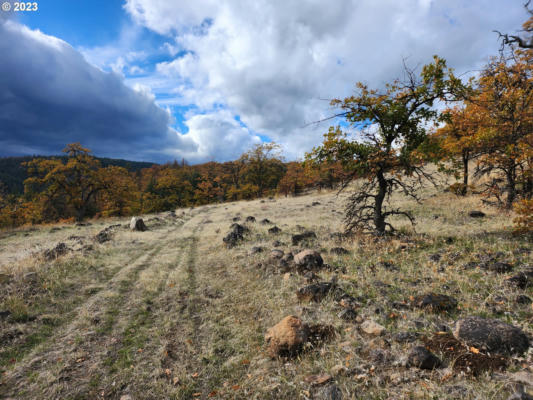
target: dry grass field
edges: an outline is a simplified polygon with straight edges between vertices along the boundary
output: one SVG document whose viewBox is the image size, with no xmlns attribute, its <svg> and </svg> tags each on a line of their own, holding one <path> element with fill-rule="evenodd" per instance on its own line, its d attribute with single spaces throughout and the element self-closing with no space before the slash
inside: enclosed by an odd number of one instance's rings
<svg viewBox="0 0 533 400">
<path fill-rule="evenodd" d="M 417 220 L 416 228 L 396 220 L 402 236 L 380 240 L 364 235 L 340 239 L 331 233 L 342 231 L 342 212 L 347 193 L 325 192 L 292 198 L 280 198 L 211 205 L 143 217 L 149 231 L 133 232 L 128 229 L 129 219 L 97 220 L 86 226 L 54 225 L 0 232 L 0 398 L 19 399 L 341 399 L 401 399 L 506 399 L 517 390 L 530 391 L 533 380 L 532 351 L 509 358 L 507 370 L 461 370 L 454 367 L 456 360 L 434 349 L 444 365 L 431 371 L 406 366 L 406 357 L 412 347 L 453 326 L 456 320 L 473 315 L 495 318 L 522 328 L 529 336 L 533 333 L 533 309 L 524 296 L 533 297 L 532 288 L 520 289 L 506 284 L 506 279 L 531 265 L 531 242 L 511 236 L 512 215 L 484 207 L 477 196 L 462 198 L 427 187 L 421 204 L 398 198 L 394 201 L 413 212 Z M 295 294 L 311 278 L 277 268 L 270 255 L 273 248 L 295 252 L 307 247 L 319 251 L 329 268 L 319 271 L 319 282 L 336 278 L 340 288 L 357 300 L 356 317 L 350 321 L 339 317 L 342 308 L 330 294 L 319 302 L 300 302 Z M 290 358 L 269 358 L 265 337 L 266 331 L 286 316 L 295 315 L 307 323 L 332 325 L 335 335 Z M 446 312 L 412 307 L 413 297 L 430 292 L 449 295 L 458 301 L 457 309 Z M 228 250 L 222 240 L 236 218 L 249 229 L 241 243 Z M 514 270 L 499 273 L 475 265 L 490 256 L 511 265 Z M 366 334 L 360 326 L 370 319 L 386 329 L 380 336 Z M 318 237 L 293 247 L 291 235 L 312 230 Z M 94 237 L 107 226 L 121 224 L 108 230 L 110 240 L 100 243 Z M 45 251 L 55 247 L 64 242 L 63 251 L 45 256 Z M 485 218 L 469 218 L 471 209 L 486 212 Z M 344 247 L 348 254 L 331 254 L 330 248 Z M 277 234 L 267 233 L 275 224 L 282 230 Z M 257 222 L 244 222 L 247 216 L 254 216 Z M 259 223 L 266 218 L 273 224 Z"/>
</svg>

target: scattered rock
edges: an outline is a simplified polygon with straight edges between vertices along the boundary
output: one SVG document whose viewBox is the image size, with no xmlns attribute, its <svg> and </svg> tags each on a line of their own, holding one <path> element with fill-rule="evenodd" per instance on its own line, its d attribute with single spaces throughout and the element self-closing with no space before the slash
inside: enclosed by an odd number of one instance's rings
<svg viewBox="0 0 533 400">
<path fill-rule="evenodd" d="M 381 261 L 383 262 L 379 262 L 378 265 L 379 266 L 384 269 L 390 271 L 394 271 L 396 272 L 400 270 L 397 266 L 390 262 L 386 261 Z"/>
<path fill-rule="evenodd" d="M 408 356 L 407 365 L 413 367 L 431 370 L 436 368 L 441 365 L 441 360 L 423 346 L 414 346 L 411 350 Z"/>
<path fill-rule="evenodd" d="M 342 247 L 334 247 L 336 248 L 331 248 L 330 251 L 331 254 L 340 255 L 345 255 L 349 254 L 349 251 L 346 249 Z"/>
<path fill-rule="evenodd" d="M 470 211 L 468 215 L 472 218 L 482 218 L 486 216 L 486 214 L 481 211 L 475 210 L 471 211 Z"/>
<path fill-rule="evenodd" d="M 428 308 L 434 311 L 451 311 L 457 309 L 457 300 L 450 296 L 439 294 L 431 293 L 426 294 L 415 297 L 413 304 L 415 307 L 422 308 Z"/>
<path fill-rule="evenodd" d="M 526 295 L 519 295 L 518 297 L 517 295 L 516 302 L 517 304 L 528 305 L 532 303 L 532 302 L 531 298 Z"/>
<path fill-rule="evenodd" d="M 428 257 L 430 261 L 435 262 L 441 261 L 440 260 L 442 256 L 441 254 L 437 253 L 433 254 L 432 254 Z"/>
<path fill-rule="evenodd" d="M 529 270 L 527 271 L 521 272 L 509 278 L 505 281 L 508 285 L 516 287 L 520 289 L 525 289 L 531 286 L 532 286 L 533 280 L 533 271 Z"/>
<path fill-rule="evenodd" d="M 403 302 L 398 302 L 396 301 L 391 303 L 391 307 L 397 310 L 404 310 L 409 309 L 409 305 L 407 303 Z"/>
<path fill-rule="evenodd" d="M 342 392 L 335 384 L 331 384 L 319 390 L 314 397 L 315 400 L 342 400 L 343 398 Z"/>
<path fill-rule="evenodd" d="M 223 238 L 223 242 L 227 244 L 225 245 L 229 248 L 235 247 L 240 240 L 241 242 L 244 238 L 243 234 L 249 230 L 243 226 L 236 223 L 235 223 L 230 226 L 230 232 Z"/>
<path fill-rule="evenodd" d="M 279 259 L 283 258 L 284 254 L 284 251 L 279 249 L 273 249 L 270 254 L 271 258 L 274 259 Z"/>
<path fill-rule="evenodd" d="M 265 218 L 266 219 L 261 220 L 260 223 L 264 225 L 271 224 L 273 223 L 269 220 Z"/>
<path fill-rule="evenodd" d="M 104 243 L 111 240 L 111 233 L 106 229 L 105 229 L 101 231 L 95 236 L 95 240 L 99 243 Z"/>
<path fill-rule="evenodd" d="M 317 282 L 320 278 L 318 275 L 311 271 L 306 271 L 303 276 L 306 282 L 309 283 Z"/>
<path fill-rule="evenodd" d="M 280 260 L 280 264 L 284 265 L 288 265 L 289 263 L 293 261 L 294 257 L 292 253 L 293 252 L 287 252 L 289 253 L 285 253 Z"/>
<path fill-rule="evenodd" d="M 273 247 L 280 247 L 284 245 L 285 244 L 278 240 L 275 240 L 272 244 Z"/>
<path fill-rule="evenodd" d="M 294 235 L 292 237 L 292 245 L 299 245 L 301 242 L 312 239 L 316 239 L 317 237 L 315 233 L 316 232 L 308 231 L 303 233 Z"/>
<path fill-rule="evenodd" d="M 132 217 L 129 227 L 130 227 L 130 230 L 135 231 L 139 231 L 143 232 L 147 230 L 149 230 L 148 229 L 144 223 L 143 219 L 138 217 Z"/>
<path fill-rule="evenodd" d="M 275 226 L 273 227 L 268 229 L 268 233 L 271 234 L 278 234 L 282 231 L 281 230 L 279 227 Z"/>
<path fill-rule="evenodd" d="M 254 246 L 250 251 L 250 253 L 251 255 L 259 253 L 262 253 L 264 250 L 264 248 L 260 246 Z"/>
<path fill-rule="evenodd" d="M 298 300 L 303 301 L 309 301 L 319 302 L 323 300 L 336 286 L 330 282 L 319 282 L 321 283 L 312 284 L 301 288 L 297 290 L 297 296 Z"/>
<path fill-rule="evenodd" d="M 527 393 L 522 389 L 524 388 L 519 388 L 517 391 L 507 398 L 507 400 L 533 400 L 533 396 Z"/>
<path fill-rule="evenodd" d="M 253 216 L 248 216 L 247 218 L 246 216 L 245 222 L 256 222 L 256 218 Z"/>
<path fill-rule="evenodd" d="M 513 270 L 513 265 L 509 263 L 501 262 L 494 262 L 486 264 L 485 263 L 485 268 L 493 272 L 500 273 L 507 273 Z"/>
<path fill-rule="evenodd" d="M 265 339 L 268 344 L 268 349 L 270 356 L 274 358 L 280 356 L 293 356 L 302 350 L 304 345 L 307 341 L 310 333 L 309 328 L 300 318 L 291 315 L 284 318 L 277 324 L 268 330 L 265 336 Z"/>
<path fill-rule="evenodd" d="M 318 201 L 313 201 L 315 202 L 311 202 L 313 203 L 310 205 L 315 206 L 322 204 Z"/>
<path fill-rule="evenodd" d="M 294 261 L 300 271 L 308 270 L 313 271 L 319 270 L 323 265 L 323 260 L 320 254 L 313 250 L 305 250 L 300 252 L 294 256 Z"/>
<path fill-rule="evenodd" d="M 0 319 L 3 319 L 9 317 L 10 314 L 11 316 L 11 312 L 8 310 L 1 310 L 0 313 Z"/>
<path fill-rule="evenodd" d="M 365 333 L 371 335 L 378 336 L 382 335 L 385 331 L 385 329 L 386 328 L 372 320 L 365 320 L 361 325 L 361 330 Z"/>
<path fill-rule="evenodd" d="M 240 221 L 241 217 L 237 216 L 232 218 L 232 222 L 236 222 Z"/>
<path fill-rule="evenodd" d="M 54 248 L 47 250 L 44 251 L 43 255 L 46 260 L 52 260 L 56 259 L 61 256 L 64 255 L 70 250 L 66 244 L 62 242 L 59 242 Z"/>
<path fill-rule="evenodd" d="M 456 338 L 465 342 L 468 346 L 472 346 L 482 350 L 497 354 L 522 354 L 529 348 L 530 344 L 527 335 L 519 328 L 496 319 L 489 319 L 473 316 L 457 321 L 453 333 Z"/>
</svg>

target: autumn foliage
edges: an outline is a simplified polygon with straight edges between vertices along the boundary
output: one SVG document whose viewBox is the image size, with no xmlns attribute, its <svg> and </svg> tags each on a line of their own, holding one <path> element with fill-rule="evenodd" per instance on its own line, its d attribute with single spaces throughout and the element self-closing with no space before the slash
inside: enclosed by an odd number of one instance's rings
<svg viewBox="0 0 533 400">
<path fill-rule="evenodd" d="M 117 166 L 102 167 L 98 159 L 92 156 L 90 150 L 83 147 L 78 143 L 68 144 L 64 151 L 69 156 L 65 159 L 57 158 L 48 159 L 36 158 L 24 164 L 29 176 L 24 183 L 24 195 L 10 194 L 5 186 L 0 183 L 0 227 L 13 227 L 26 224 L 34 224 L 64 220 L 80 221 L 86 218 L 97 217 L 123 216 L 164 211 L 184 207 L 239 200 L 247 200 L 279 193 L 285 195 L 297 195 L 312 187 L 335 187 L 342 179 L 340 167 L 317 168 L 298 162 L 284 163 L 279 146 L 273 143 L 263 143 L 252 148 L 237 160 L 223 163 L 212 162 L 190 166 L 185 161 L 153 166 L 136 172 L 130 172 L 126 168 Z"/>
</svg>

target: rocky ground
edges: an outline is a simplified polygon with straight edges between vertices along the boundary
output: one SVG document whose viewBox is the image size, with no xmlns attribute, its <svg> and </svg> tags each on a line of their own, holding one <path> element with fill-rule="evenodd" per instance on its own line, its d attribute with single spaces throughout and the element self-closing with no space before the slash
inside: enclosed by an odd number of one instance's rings
<svg viewBox="0 0 533 400">
<path fill-rule="evenodd" d="M 81 225 L 45 226 L 0 232 L 0 397 L 15 399 L 284 399 L 526 399 L 533 395 L 533 356 L 530 343 L 533 330 L 531 242 L 510 235 L 511 215 L 484 206 L 478 197 L 462 199 L 429 187 L 421 193 L 424 199 L 421 204 L 395 199 L 396 204 L 412 211 L 418 220 L 414 229 L 396 220 L 400 235 L 390 238 L 342 234 L 342 209 L 346 196 L 334 192 L 213 205 L 143 217 L 143 223 L 127 219 L 97 220 Z"/>
</svg>

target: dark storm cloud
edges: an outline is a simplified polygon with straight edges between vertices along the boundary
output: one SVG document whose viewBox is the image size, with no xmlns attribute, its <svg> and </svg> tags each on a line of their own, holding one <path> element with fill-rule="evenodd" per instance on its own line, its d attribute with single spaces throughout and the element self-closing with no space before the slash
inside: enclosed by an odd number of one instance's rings
<svg viewBox="0 0 533 400">
<path fill-rule="evenodd" d="M 57 154 L 67 143 L 79 141 L 98 155 L 128 158 L 138 160 L 163 161 L 172 158 L 165 152 L 172 148 L 191 148 L 169 128 L 170 115 L 154 103 L 153 97 L 143 92 L 134 90 L 126 86 L 119 75 L 105 72 L 87 63 L 83 56 L 64 41 L 29 29 L 14 21 L 0 21 L 0 155 L 35 154 Z"/>
</svg>

